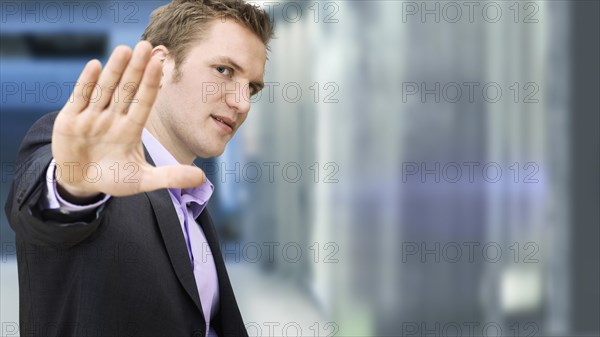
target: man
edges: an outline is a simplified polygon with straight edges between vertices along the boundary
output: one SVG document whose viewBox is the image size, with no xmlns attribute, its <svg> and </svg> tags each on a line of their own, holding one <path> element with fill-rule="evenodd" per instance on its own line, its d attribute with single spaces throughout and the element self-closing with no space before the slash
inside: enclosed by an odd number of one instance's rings
<svg viewBox="0 0 600 337">
<path fill-rule="evenodd" d="M 214 187 L 192 161 L 197 157 L 212 157 L 223 153 L 225 146 L 246 119 L 250 106 L 249 97 L 262 89 L 267 45 L 273 33 L 268 16 L 264 11 L 236 0 L 208 1 L 177 0 L 154 11 L 140 43 L 132 50 L 121 45 L 115 49 L 103 70 L 97 60 L 90 61 L 84 68 L 69 100 L 60 112 L 46 115 L 36 122 L 26 135 L 17 156 L 17 171 L 6 206 L 9 222 L 16 233 L 20 292 L 20 328 L 22 336 L 247 336 L 223 261 L 215 228 L 205 207 Z"/>
</svg>

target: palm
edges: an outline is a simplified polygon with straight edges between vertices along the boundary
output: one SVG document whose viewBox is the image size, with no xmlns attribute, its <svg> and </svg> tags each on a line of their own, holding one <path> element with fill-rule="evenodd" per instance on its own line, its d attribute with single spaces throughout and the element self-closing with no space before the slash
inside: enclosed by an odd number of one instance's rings
<svg viewBox="0 0 600 337">
<path fill-rule="evenodd" d="M 57 164 L 56 178 L 60 185 L 73 195 L 81 197 L 104 193 L 116 196 L 123 196 L 168 187 L 192 187 L 200 184 L 204 178 L 202 171 L 197 168 L 185 165 L 156 168 L 145 161 L 141 139 L 142 131 L 158 92 L 161 68 L 159 63 L 150 59 L 151 45 L 146 42 L 140 42 L 131 56 L 130 48 L 118 47 L 114 52 L 101 75 L 98 61 L 91 61 L 83 71 L 69 101 L 57 116 L 54 127 L 52 139 L 52 151 Z"/>
</svg>

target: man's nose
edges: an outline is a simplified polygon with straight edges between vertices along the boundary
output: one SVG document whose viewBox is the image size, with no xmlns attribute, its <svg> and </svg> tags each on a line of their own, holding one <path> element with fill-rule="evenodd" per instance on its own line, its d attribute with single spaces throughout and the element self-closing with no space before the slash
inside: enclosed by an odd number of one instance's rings
<svg viewBox="0 0 600 337">
<path fill-rule="evenodd" d="M 234 82 L 224 85 L 223 94 L 227 105 L 234 109 L 239 113 L 247 113 L 250 109 L 250 101 L 248 85 L 243 85 L 239 82 Z"/>
</svg>

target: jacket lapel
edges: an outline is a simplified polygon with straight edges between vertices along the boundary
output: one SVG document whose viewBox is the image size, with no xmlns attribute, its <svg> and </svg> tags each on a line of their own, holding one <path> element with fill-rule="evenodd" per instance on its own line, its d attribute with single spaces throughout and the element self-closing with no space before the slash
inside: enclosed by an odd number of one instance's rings
<svg viewBox="0 0 600 337">
<path fill-rule="evenodd" d="M 204 321 L 204 316 L 191 264 L 184 237 L 179 223 L 177 214 L 174 208 L 173 203 L 166 189 L 161 189 L 154 191 L 145 193 L 150 201 L 156 217 L 160 231 L 172 265 L 181 284 L 197 306 Z M 144 148 L 146 159 L 151 165 L 155 165 L 145 147 Z"/>
<path fill-rule="evenodd" d="M 219 301 L 220 303 L 219 312 L 215 320 L 217 323 L 216 329 L 218 334 L 223 337 L 228 336 L 248 336 L 241 314 L 234 295 L 219 245 L 220 245 L 214 225 L 207 209 L 205 209 L 196 220 L 200 225 L 204 233 L 212 253 L 218 275 L 219 289 Z"/>
<path fill-rule="evenodd" d="M 166 188 L 146 193 L 150 201 L 158 222 L 159 228 L 176 274 L 182 285 L 197 306 L 205 323 L 206 322 L 201 305 L 199 296 L 184 237 L 180 225 L 176 222 L 178 218 L 171 199 Z M 219 245 L 220 245 L 214 225 L 206 207 L 196 220 L 202 229 L 211 250 L 217 272 L 219 287 L 219 311 L 212 325 L 220 337 L 247 337 L 248 335 L 231 286 Z M 146 159 L 151 165 L 155 165 L 145 147 L 144 148 Z"/>
</svg>

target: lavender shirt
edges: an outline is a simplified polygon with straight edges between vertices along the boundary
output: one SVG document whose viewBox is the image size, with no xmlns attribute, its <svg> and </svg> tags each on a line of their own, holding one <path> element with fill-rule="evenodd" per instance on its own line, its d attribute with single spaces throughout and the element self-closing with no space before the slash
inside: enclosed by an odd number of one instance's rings
<svg viewBox="0 0 600 337">
<path fill-rule="evenodd" d="M 197 187 L 183 190 L 173 188 L 168 190 L 179 219 L 192 265 L 198 291 L 207 325 L 207 337 L 217 337 L 216 333 L 210 325 L 210 321 L 218 310 L 219 302 L 219 294 L 218 281 L 216 269 L 210 248 L 201 228 L 195 220 L 205 207 L 213 192 L 214 188 L 211 182 L 207 179 L 203 184 Z M 70 203 L 59 196 L 54 175 L 56 162 L 53 158 L 47 172 L 48 203 L 45 207 L 52 209 L 59 209 L 63 213 L 90 211 L 97 208 L 109 199 L 108 195 L 100 201 L 90 205 L 81 206 Z M 142 140 L 156 166 L 179 165 L 176 159 L 144 128 L 142 136 Z"/>
</svg>

